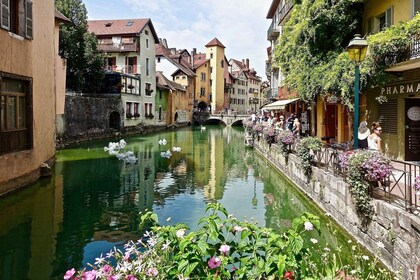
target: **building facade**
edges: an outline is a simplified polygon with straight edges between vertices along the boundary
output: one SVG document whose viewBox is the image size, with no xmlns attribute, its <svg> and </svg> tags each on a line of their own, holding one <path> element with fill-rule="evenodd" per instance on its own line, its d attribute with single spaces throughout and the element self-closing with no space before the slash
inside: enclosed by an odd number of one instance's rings
<svg viewBox="0 0 420 280">
<path fill-rule="evenodd" d="M 10 192 L 36 180 L 41 174 L 41 165 L 52 162 L 55 152 L 55 124 L 56 114 L 63 111 L 63 91 L 65 84 L 65 63 L 58 54 L 58 23 L 63 20 L 55 11 L 54 3 L 50 1 L 38 1 L 34 3 L 31 1 L 21 0 L 12 2 L 2 1 L 0 35 L 0 157 L 0 194 Z"/>
<path fill-rule="evenodd" d="M 89 32 L 94 32 L 98 40 L 98 49 L 104 53 L 104 69 L 107 73 L 118 72 L 124 74 L 121 85 L 121 97 L 124 108 L 124 127 L 129 128 L 135 127 L 139 125 L 156 125 L 158 122 L 155 117 L 156 111 L 155 101 L 156 87 L 155 43 L 159 41 L 151 19 L 119 19 L 117 20 L 94 20 L 88 21 L 88 28 Z"/>
<path fill-rule="evenodd" d="M 224 53 L 225 46 L 216 38 L 215 38 L 205 45 L 206 49 L 206 59 L 209 59 L 210 63 L 210 75 L 211 91 L 209 94 L 209 99 L 211 111 L 213 113 L 220 112 L 224 111 L 224 107 L 225 89 L 224 85 L 225 81 L 225 70 L 224 68 L 228 66 L 225 63 L 225 51 Z"/>
</svg>

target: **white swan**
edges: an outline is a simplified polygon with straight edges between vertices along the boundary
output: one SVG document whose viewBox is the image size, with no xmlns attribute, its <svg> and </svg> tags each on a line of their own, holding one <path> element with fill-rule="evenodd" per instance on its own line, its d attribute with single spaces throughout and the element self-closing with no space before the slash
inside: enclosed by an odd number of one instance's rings
<svg viewBox="0 0 420 280">
<path fill-rule="evenodd" d="M 206 129 L 207 128 L 201 125 L 201 132 L 205 131 Z"/>
<path fill-rule="evenodd" d="M 173 147 L 172 150 L 174 152 L 180 152 L 181 151 L 181 147 Z"/>
<path fill-rule="evenodd" d="M 158 144 L 161 145 L 166 145 L 167 144 L 167 140 L 166 139 L 162 139 L 158 141 Z"/>
</svg>

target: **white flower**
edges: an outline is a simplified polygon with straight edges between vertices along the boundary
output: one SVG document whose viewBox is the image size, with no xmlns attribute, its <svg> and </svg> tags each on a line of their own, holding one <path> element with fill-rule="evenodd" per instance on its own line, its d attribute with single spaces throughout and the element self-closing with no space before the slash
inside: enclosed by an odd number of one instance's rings
<svg viewBox="0 0 420 280">
<path fill-rule="evenodd" d="M 314 238 L 311 238 L 310 241 L 314 244 L 318 243 L 318 240 Z"/>
<path fill-rule="evenodd" d="M 369 257 L 365 255 L 364 256 L 363 254 L 362 259 L 368 261 L 369 259 Z"/>
<path fill-rule="evenodd" d="M 105 259 L 105 258 L 102 257 L 102 253 L 99 258 L 95 258 L 95 265 L 99 265 L 103 263 Z"/>
<path fill-rule="evenodd" d="M 235 227 L 234 225 L 234 231 L 236 232 L 240 232 L 244 229 L 240 226 L 236 225 Z"/>
<path fill-rule="evenodd" d="M 348 244 L 351 244 L 352 242 L 352 240 L 348 240 Z"/>
<path fill-rule="evenodd" d="M 304 223 L 304 227 L 306 231 L 312 231 L 314 227 L 313 228 L 313 224 L 307 221 L 307 222 Z"/>
<path fill-rule="evenodd" d="M 150 247 L 154 247 L 157 243 L 157 239 L 154 237 L 150 237 L 147 241 L 147 242 Z"/>
<path fill-rule="evenodd" d="M 162 250 L 167 250 L 169 248 L 170 242 L 171 241 L 166 240 L 165 244 L 162 245 Z"/>
<path fill-rule="evenodd" d="M 176 232 L 176 236 L 179 238 L 182 238 L 185 234 L 185 229 L 180 229 Z"/>
<path fill-rule="evenodd" d="M 381 241 L 377 242 L 378 249 L 379 248 L 384 248 L 385 247 L 383 243 Z"/>
<path fill-rule="evenodd" d="M 351 249 L 353 250 L 351 251 L 355 251 L 356 250 L 356 246 L 353 245 Z"/>
<path fill-rule="evenodd" d="M 324 250 L 329 252 L 331 250 L 327 247 L 325 247 Z"/>
<path fill-rule="evenodd" d="M 357 273 L 357 270 L 351 270 L 350 273 L 351 274 L 353 275 Z"/>
</svg>

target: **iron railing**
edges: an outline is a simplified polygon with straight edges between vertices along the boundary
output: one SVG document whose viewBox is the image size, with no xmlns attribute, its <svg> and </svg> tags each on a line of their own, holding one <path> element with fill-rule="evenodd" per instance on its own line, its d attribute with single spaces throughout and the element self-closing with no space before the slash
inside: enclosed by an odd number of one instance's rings
<svg viewBox="0 0 420 280">
<path fill-rule="evenodd" d="M 420 58 L 420 37 L 416 37 L 411 40 L 411 42 L 409 45 L 403 46 L 397 50 L 386 54 L 383 59 L 384 65 L 390 66 L 413 59 Z"/>
<path fill-rule="evenodd" d="M 420 192 L 415 190 L 414 186 L 415 178 L 420 175 L 420 165 L 410 162 L 395 160 L 391 160 L 393 170 L 390 176 L 383 182 L 381 187 L 371 187 L 370 192 L 375 198 L 384 200 L 411 213 L 420 214 Z M 340 155 L 347 151 L 336 145 L 325 144 L 320 150 L 313 153 L 313 164 L 319 167 L 331 172 L 335 175 L 345 178 L 347 172 L 340 167 Z M 291 144 L 290 149 L 291 153 L 296 153 L 295 146 Z"/>
<path fill-rule="evenodd" d="M 282 23 L 285 18 L 293 7 L 294 5 L 294 1 L 290 0 L 288 1 L 287 1 L 283 7 L 279 10 L 278 15 L 278 21 L 279 25 L 282 25 Z"/>
</svg>

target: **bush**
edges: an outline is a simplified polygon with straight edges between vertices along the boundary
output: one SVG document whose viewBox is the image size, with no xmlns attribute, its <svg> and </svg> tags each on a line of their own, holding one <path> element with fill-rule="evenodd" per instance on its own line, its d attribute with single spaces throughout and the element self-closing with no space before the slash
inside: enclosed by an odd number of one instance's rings
<svg viewBox="0 0 420 280">
<path fill-rule="evenodd" d="M 392 168 L 391 161 L 383 155 L 375 151 L 363 150 L 357 150 L 355 151 L 347 152 L 340 156 L 340 165 L 347 174 L 346 181 L 350 187 L 350 191 L 355 200 L 356 208 L 358 212 L 366 222 L 372 218 L 374 211 L 371 201 L 372 200 L 368 192 L 370 182 L 383 181 L 392 173 Z"/>
<path fill-rule="evenodd" d="M 125 251 L 115 249 L 107 254 L 98 258 L 90 271 L 84 269 L 80 271 L 73 269 L 67 271 L 63 279 L 203 279 L 351 279 L 349 278 L 336 278 L 342 275 L 351 275 L 358 279 L 366 279 L 366 271 L 375 279 L 392 279 L 381 277 L 390 275 L 383 271 L 375 272 L 375 263 L 368 262 L 369 257 L 356 255 L 354 250 L 354 263 L 359 266 L 354 267 L 340 263 L 332 249 L 319 247 L 317 239 L 312 238 L 305 243 L 304 237 L 306 233 L 316 230 L 319 234 L 320 226 L 319 218 L 309 213 L 304 213 L 300 218 L 294 219 L 291 228 L 285 229 L 284 233 L 279 233 L 269 228 L 259 227 L 254 223 L 245 221 L 241 222 L 229 215 L 224 207 L 219 204 L 208 204 L 207 208 L 208 216 L 201 219 L 199 223 L 201 227 L 195 232 L 188 232 L 188 226 L 181 224 L 173 226 L 159 226 L 157 215 L 150 212 L 141 215 L 140 230 L 147 225 L 151 231 L 146 231 L 142 239 L 136 242 L 130 241 L 125 246 Z M 313 256 L 321 256 L 322 260 L 315 262 Z"/>
<path fill-rule="evenodd" d="M 322 142 L 316 137 L 305 137 L 298 143 L 297 150 L 297 154 L 301 160 L 301 166 L 304 172 L 305 176 L 309 179 L 312 174 L 312 168 L 313 156 L 311 153 L 311 149 L 314 153 L 315 152 L 320 150 L 322 146 Z"/>
</svg>

